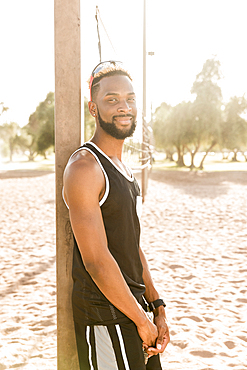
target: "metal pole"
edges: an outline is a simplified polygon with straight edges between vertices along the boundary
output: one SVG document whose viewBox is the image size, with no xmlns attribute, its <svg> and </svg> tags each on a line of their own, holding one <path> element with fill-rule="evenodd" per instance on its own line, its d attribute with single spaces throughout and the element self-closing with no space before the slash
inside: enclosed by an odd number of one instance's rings
<svg viewBox="0 0 247 370">
<path fill-rule="evenodd" d="M 74 150 L 80 146 L 81 130 L 81 79 L 80 70 L 81 66 L 80 53 L 80 0 L 55 0 L 55 109 L 55 143 L 56 165 L 56 242 L 57 264 L 57 366 L 58 370 L 79 370 L 75 339 L 71 302 L 72 280 L 71 274 L 73 242 L 69 219 L 69 214 L 62 200 L 63 172 L 69 157 Z"/>
<path fill-rule="evenodd" d="M 146 0 L 143 0 L 143 106 L 142 127 L 142 165 L 145 165 L 147 156 L 146 151 L 147 148 L 145 144 L 145 137 L 146 115 Z M 142 168 L 142 193 L 143 201 L 144 203 L 146 193 L 147 183 L 147 167 Z"/>
<path fill-rule="evenodd" d="M 97 27 L 98 41 L 99 57 L 99 61 L 101 62 L 102 61 L 101 56 L 101 46 L 100 35 L 99 28 L 98 17 L 99 9 L 98 11 L 98 6 L 96 6 L 96 14 L 95 16 L 97 24 Z"/>
</svg>

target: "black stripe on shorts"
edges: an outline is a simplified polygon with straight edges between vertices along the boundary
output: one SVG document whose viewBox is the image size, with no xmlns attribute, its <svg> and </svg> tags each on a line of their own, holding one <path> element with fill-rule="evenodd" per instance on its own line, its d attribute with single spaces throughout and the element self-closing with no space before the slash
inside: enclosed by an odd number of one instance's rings
<svg viewBox="0 0 247 370">
<path fill-rule="evenodd" d="M 128 322 L 124 323 L 95 326 L 84 326 L 75 322 L 75 328 L 79 360 L 80 370 L 155 370 L 161 370 L 159 356 L 153 356 L 148 362 L 147 367 L 145 366 L 141 340 L 138 334 L 136 326 L 133 322 Z"/>
</svg>

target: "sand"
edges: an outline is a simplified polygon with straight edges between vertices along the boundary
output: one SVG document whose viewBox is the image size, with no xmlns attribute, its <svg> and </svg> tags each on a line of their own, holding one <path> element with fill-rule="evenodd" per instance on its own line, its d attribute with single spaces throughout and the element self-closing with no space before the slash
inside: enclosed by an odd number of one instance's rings
<svg viewBox="0 0 247 370">
<path fill-rule="evenodd" d="M 171 341 L 162 357 L 163 370 L 197 369 L 224 370 L 228 369 L 243 370 L 247 368 L 247 235 L 247 172 L 196 173 L 171 171 L 152 171 L 149 182 L 148 193 L 143 207 L 142 224 L 142 244 L 147 256 L 156 286 L 167 303 L 167 314 L 170 325 Z M 0 355 L 0 369 L 51 370 L 56 369 L 56 309 L 55 254 L 55 218 L 54 173 L 38 171 L 11 171 L 0 173 L 1 231 L 0 229 L 1 261 Z"/>
<path fill-rule="evenodd" d="M 0 370 L 7 369 L 45 369 L 49 370 L 56 369 L 56 293 L 55 270 L 55 229 L 54 174 L 48 174 L 41 176 L 42 172 L 24 172 L 12 171 L 9 176 L 17 175 L 16 178 L 8 178 L 8 173 L 3 174 L 4 178 L 0 178 L 0 198 L 1 210 L 0 215 L 1 229 L 0 233 L 1 247 L 1 270 L 0 347 Z M 31 177 L 17 177 L 29 174 Z"/>
</svg>

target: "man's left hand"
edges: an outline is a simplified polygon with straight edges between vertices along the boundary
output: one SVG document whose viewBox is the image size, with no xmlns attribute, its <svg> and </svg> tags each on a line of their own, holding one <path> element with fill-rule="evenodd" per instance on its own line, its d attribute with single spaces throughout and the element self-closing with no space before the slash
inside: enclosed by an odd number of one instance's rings
<svg viewBox="0 0 247 370">
<path fill-rule="evenodd" d="M 159 353 L 163 353 L 170 340 L 169 330 L 168 327 L 165 315 L 160 313 L 154 317 L 154 322 L 157 327 L 158 331 L 158 336 L 156 342 L 156 347 L 149 347 L 144 345 L 145 351 L 148 353 L 149 357 L 150 357 Z"/>
</svg>

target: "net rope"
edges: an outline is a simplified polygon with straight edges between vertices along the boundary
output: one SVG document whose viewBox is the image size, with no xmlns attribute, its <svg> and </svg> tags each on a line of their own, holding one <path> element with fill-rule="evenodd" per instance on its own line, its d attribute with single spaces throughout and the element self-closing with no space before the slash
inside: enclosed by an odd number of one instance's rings
<svg viewBox="0 0 247 370">
<path fill-rule="evenodd" d="M 125 139 L 123 150 L 123 161 L 131 168 L 133 172 L 140 172 L 146 169 L 151 171 L 152 165 L 153 153 L 154 149 L 152 132 L 146 123 L 143 123 L 142 132 L 142 138 L 129 138 Z M 101 42 L 100 38 L 99 21 L 111 46 L 113 50 L 117 57 L 116 49 L 115 49 L 112 41 L 103 22 L 98 6 L 96 8 L 96 15 L 98 38 L 99 42 L 98 47 L 99 45 L 100 62 L 101 60 Z"/>
<path fill-rule="evenodd" d="M 139 139 L 133 138 L 129 138 L 125 139 L 123 150 L 123 161 L 135 172 L 141 171 L 146 168 L 151 170 L 152 164 L 153 146 L 151 145 L 152 139 L 152 134 L 150 133 L 150 129 L 148 129 L 147 125 L 144 125 L 143 130 L 143 142 Z"/>
</svg>

